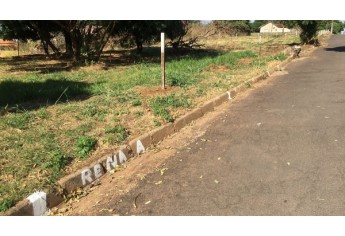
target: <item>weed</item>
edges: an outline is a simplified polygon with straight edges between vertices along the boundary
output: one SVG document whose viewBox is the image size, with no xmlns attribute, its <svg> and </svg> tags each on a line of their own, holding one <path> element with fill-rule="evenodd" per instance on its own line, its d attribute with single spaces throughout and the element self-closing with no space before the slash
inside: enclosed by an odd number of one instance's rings
<svg viewBox="0 0 345 236">
<path fill-rule="evenodd" d="M 50 151 L 50 159 L 46 162 L 43 164 L 43 168 L 48 170 L 50 173 L 50 175 L 47 180 L 48 183 L 53 183 L 60 178 L 63 174 L 63 169 L 71 162 L 72 158 L 67 156 L 60 151 L 60 150 L 56 148 Z"/>
<path fill-rule="evenodd" d="M 144 116 L 142 115 L 144 114 L 143 111 L 135 111 L 135 115 L 138 117 Z"/>
<path fill-rule="evenodd" d="M 120 110 L 114 111 L 113 113 L 115 116 L 129 114 L 130 113 L 128 109 L 122 109 Z"/>
<path fill-rule="evenodd" d="M 143 103 L 139 100 L 136 100 L 132 102 L 132 106 L 141 106 L 142 104 Z"/>
<path fill-rule="evenodd" d="M 244 84 L 246 88 L 251 88 L 251 83 L 249 82 L 245 82 L 245 84 Z"/>
<path fill-rule="evenodd" d="M 48 119 L 49 117 L 49 113 L 45 107 L 43 108 L 42 108 L 36 112 L 36 116 L 42 119 Z"/>
<path fill-rule="evenodd" d="M 168 83 L 170 86 L 174 86 L 185 87 L 189 85 L 193 84 L 193 82 L 188 75 L 179 73 L 179 71 L 172 71 L 167 73 Z"/>
<path fill-rule="evenodd" d="M 156 127 L 157 127 L 161 126 L 161 122 L 155 119 L 153 121 Z"/>
<path fill-rule="evenodd" d="M 77 141 L 76 148 L 77 153 L 81 156 L 79 157 L 85 158 L 91 151 L 95 149 L 97 142 L 98 141 L 94 138 L 89 136 L 80 136 Z"/>
<path fill-rule="evenodd" d="M 212 86 L 218 88 L 222 86 L 224 84 L 220 81 L 213 83 Z"/>
<path fill-rule="evenodd" d="M 175 121 L 174 120 L 174 119 L 169 112 L 167 108 L 167 107 L 171 107 L 175 108 L 180 107 L 188 107 L 191 105 L 187 97 L 188 96 L 181 95 L 178 99 L 175 94 L 171 94 L 166 96 L 160 97 L 156 97 L 152 99 L 151 98 L 150 105 L 154 114 L 163 117 L 166 121 L 171 122 Z"/>
<path fill-rule="evenodd" d="M 3 118 L 5 124 L 14 128 L 23 129 L 21 130 L 28 128 L 29 123 L 33 117 L 33 113 L 32 115 L 31 113 L 26 111 L 27 112 L 21 113 L 17 113 L 11 114 Z"/>
<path fill-rule="evenodd" d="M 108 135 L 108 140 L 112 142 L 110 143 L 115 143 L 119 144 L 126 140 L 129 134 L 128 130 L 126 128 L 119 124 L 117 124 L 117 125 L 113 127 L 109 127 L 105 128 L 105 134 L 112 134 L 110 135 L 112 136 Z"/>
<path fill-rule="evenodd" d="M 7 210 L 14 205 L 14 201 L 13 200 L 5 199 L 1 201 L 0 204 L 0 212 L 3 212 Z"/>
<path fill-rule="evenodd" d="M 50 156 L 51 154 L 51 159 L 50 159 L 45 163 L 43 165 L 44 168 L 47 168 L 52 169 L 53 172 L 58 172 L 62 170 L 71 160 L 72 159 L 68 157 L 62 153 L 59 149 L 54 149 L 56 150 L 52 150 Z"/>
<path fill-rule="evenodd" d="M 287 56 L 282 53 L 279 54 L 271 57 L 273 60 L 283 61 L 288 58 L 287 57 Z"/>
<path fill-rule="evenodd" d="M 82 112 L 83 115 L 86 116 L 91 117 L 95 116 L 98 112 L 97 108 L 95 106 L 91 105 L 87 105 Z"/>
</svg>

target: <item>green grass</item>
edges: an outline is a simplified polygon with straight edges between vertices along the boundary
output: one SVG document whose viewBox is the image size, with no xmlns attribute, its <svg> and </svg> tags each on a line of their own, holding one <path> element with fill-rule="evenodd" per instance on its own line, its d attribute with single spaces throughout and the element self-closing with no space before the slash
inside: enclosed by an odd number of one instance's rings
<svg viewBox="0 0 345 236">
<path fill-rule="evenodd" d="M 196 100 L 202 101 L 212 92 L 216 94 L 237 85 L 245 79 L 244 75 L 254 70 L 265 71 L 269 62 L 285 60 L 286 56 L 277 52 L 258 57 L 257 44 L 253 43 L 249 40 L 237 44 L 246 50 L 227 51 L 199 50 L 177 54 L 167 53 L 166 68 L 167 84 L 173 91 L 157 95 L 144 95 L 136 89 L 149 90 L 155 85 L 155 89 L 160 86 L 161 73 L 159 64 L 160 52 L 159 48 L 152 48 L 146 51 L 142 57 L 135 58 L 135 63 L 122 66 L 110 67 L 106 69 L 74 69 L 70 71 L 46 72 L 32 69 L 40 65 L 46 65 L 44 60 L 15 61 L 11 62 L 0 61 L 0 108 L 9 112 L 0 117 L 0 212 L 5 210 L 35 190 L 54 187 L 54 183 L 65 174 L 66 167 L 89 157 L 97 147 L 101 149 L 103 144 L 118 146 L 141 133 L 168 122 L 173 122 L 182 113 L 198 104 Z M 134 122 L 137 118 L 142 122 L 134 128 Z M 241 63 L 241 58 L 252 61 L 247 64 Z M 220 66 L 224 70 L 218 70 L 213 66 Z"/>
<path fill-rule="evenodd" d="M 85 158 L 91 151 L 95 149 L 97 142 L 97 141 L 94 137 L 86 136 L 82 136 L 78 138 L 76 145 L 76 151 L 80 156 L 81 158 Z"/>
<path fill-rule="evenodd" d="M 106 127 L 105 130 L 105 134 L 107 134 L 106 138 L 109 143 L 114 144 L 120 144 L 124 141 L 126 140 L 126 139 L 129 135 L 129 131 L 123 126 L 119 124 L 117 124 L 114 126 Z"/>
<path fill-rule="evenodd" d="M 188 107 L 191 105 L 190 101 L 189 101 L 187 96 L 183 95 L 178 97 L 174 94 L 170 94 L 170 95 L 160 97 L 160 96 L 154 98 L 150 100 L 150 105 L 155 115 L 159 116 L 163 118 L 168 122 L 172 122 L 176 119 L 169 113 L 169 108 Z"/>
<path fill-rule="evenodd" d="M 24 113 L 20 113 L 12 114 L 8 115 L 6 118 L 1 118 L 2 121 L 7 125 L 13 128 L 22 129 L 27 129 L 29 125 L 31 120 L 33 119 L 34 115 L 30 112 L 25 111 Z"/>
<path fill-rule="evenodd" d="M 6 211 L 7 210 L 15 204 L 15 202 L 13 200 L 5 199 L 1 201 L 0 204 L 0 212 Z"/>
</svg>

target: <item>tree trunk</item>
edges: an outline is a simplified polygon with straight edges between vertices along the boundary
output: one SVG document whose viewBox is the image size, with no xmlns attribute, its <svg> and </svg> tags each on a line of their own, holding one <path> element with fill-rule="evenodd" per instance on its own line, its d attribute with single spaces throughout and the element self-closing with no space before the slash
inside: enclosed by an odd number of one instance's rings
<svg viewBox="0 0 345 236">
<path fill-rule="evenodd" d="M 73 33 L 71 38 L 74 51 L 73 58 L 73 59 L 75 62 L 79 62 L 81 58 L 81 51 L 82 41 L 81 34 L 78 29 L 73 29 Z"/>
<path fill-rule="evenodd" d="M 137 53 L 140 54 L 141 54 L 143 49 L 143 43 L 139 40 L 137 41 L 136 39 Z"/>
<path fill-rule="evenodd" d="M 48 39 L 46 42 L 48 46 L 49 44 L 49 47 L 54 51 L 55 55 L 56 53 L 59 57 L 60 53 L 60 52 L 58 48 Z"/>
<path fill-rule="evenodd" d="M 49 57 L 49 51 L 48 46 L 44 40 L 41 40 L 43 47 L 44 50 L 47 56 L 48 55 Z"/>
<path fill-rule="evenodd" d="M 64 33 L 65 44 L 66 52 L 65 52 L 68 57 L 71 58 L 73 57 L 74 51 L 73 53 L 73 48 L 71 36 L 68 32 L 64 31 L 63 33 Z"/>
</svg>

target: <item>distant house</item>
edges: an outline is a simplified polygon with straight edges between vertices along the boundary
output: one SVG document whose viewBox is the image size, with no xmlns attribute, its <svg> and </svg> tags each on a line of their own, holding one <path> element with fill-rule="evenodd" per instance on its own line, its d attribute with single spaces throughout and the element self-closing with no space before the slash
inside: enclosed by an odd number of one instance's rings
<svg viewBox="0 0 345 236">
<path fill-rule="evenodd" d="M 292 32 L 292 30 L 286 27 L 281 24 L 274 24 L 270 22 L 271 23 L 267 23 L 267 24 L 260 27 L 260 33 L 288 33 Z"/>
</svg>

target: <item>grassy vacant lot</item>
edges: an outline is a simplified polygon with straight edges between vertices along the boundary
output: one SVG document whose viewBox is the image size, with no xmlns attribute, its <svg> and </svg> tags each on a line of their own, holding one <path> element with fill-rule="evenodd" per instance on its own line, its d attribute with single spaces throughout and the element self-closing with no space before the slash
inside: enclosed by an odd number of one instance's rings
<svg viewBox="0 0 345 236">
<path fill-rule="evenodd" d="M 143 55 L 138 56 L 131 50 L 119 50 L 105 53 L 101 63 L 80 68 L 73 67 L 69 62 L 61 60 L 48 60 L 43 55 L 27 56 L 18 58 L 4 57 L 0 59 L 0 212 L 4 211 L 32 192 L 44 188 L 53 188 L 56 180 L 98 157 L 103 153 L 116 148 L 127 141 L 155 127 L 171 121 L 207 100 L 266 70 L 269 66 L 287 58 L 281 52 L 288 43 L 298 42 L 296 36 L 264 37 L 260 45 L 257 35 L 248 37 L 216 38 L 204 41 L 206 48 L 202 50 L 173 52 L 169 49 L 167 53 L 166 73 L 168 88 L 164 91 L 160 90 L 160 48 L 152 47 L 144 48 Z"/>
</svg>

